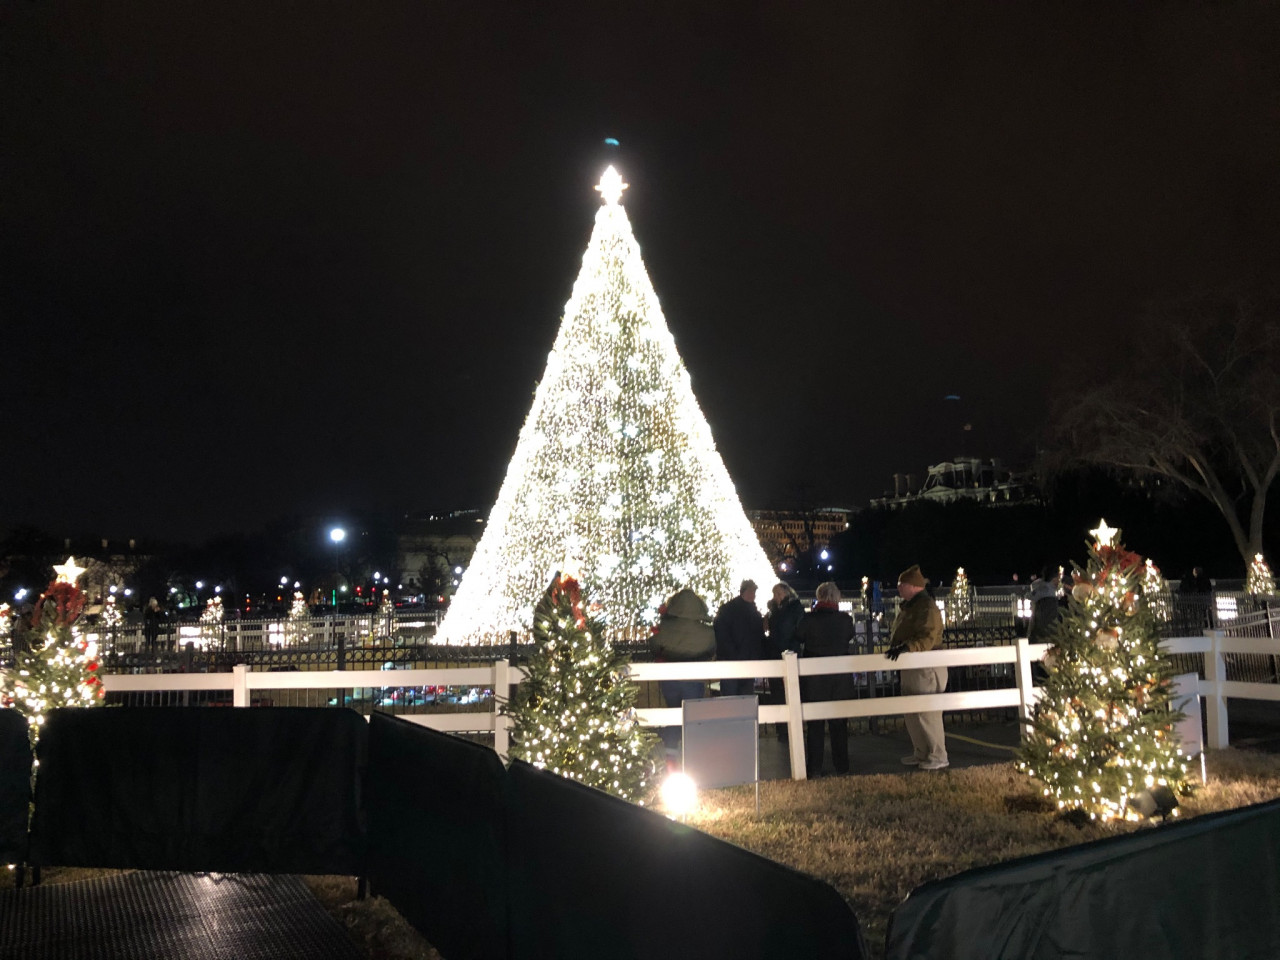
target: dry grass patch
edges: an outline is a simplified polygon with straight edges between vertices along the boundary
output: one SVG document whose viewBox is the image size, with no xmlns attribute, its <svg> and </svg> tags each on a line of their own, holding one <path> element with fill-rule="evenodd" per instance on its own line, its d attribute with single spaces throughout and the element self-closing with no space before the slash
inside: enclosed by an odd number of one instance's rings
<svg viewBox="0 0 1280 960">
<path fill-rule="evenodd" d="M 313 894 L 347 930 L 350 937 L 370 960 L 442 960 L 440 955 L 383 897 L 372 897 L 361 900 L 356 899 L 357 883 L 355 878 L 343 876 L 308 876 L 303 878 Z"/>
<path fill-rule="evenodd" d="M 1132 824 L 1072 826 L 1045 806 L 1034 783 L 1007 764 L 944 771 L 939 774 L 916 773 L 832 778 L 809 782 L 773 781 L 761 784 L 761 814 L 754 814 L 754 788 L 735 788 L 704 793 L 699 812 L 689 818 L 690 825 L 829 882 L 849 900 L 864 927 L 873 957 L 881 954 L 889 914 L 918 885 L 976 867 L 1150 827 Z M 1209 784 L 1181 802 L 1183 817 L 1243 806 L 1280 797 L 1280 757 L 1227 749 L 1209 754 Z"/>
<path fill-rule="evenodd" d="M 62 884 L 85 880 L 110 877 L 122 875 L 132 871 L 100 868 L 46 867 L 41 869 L 41 884 Z M 11 865 L 0 871 L 0 889 L 11 889 L 15 888 L 16 869 Z M 32 874 L 29 868 L 25 873 L 24 885 L 32 885 Z"/>
</svg>

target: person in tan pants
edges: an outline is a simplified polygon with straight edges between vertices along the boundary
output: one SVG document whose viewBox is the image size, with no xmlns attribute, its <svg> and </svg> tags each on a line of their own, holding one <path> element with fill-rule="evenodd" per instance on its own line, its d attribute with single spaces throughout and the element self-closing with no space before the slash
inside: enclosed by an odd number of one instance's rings
<svg viewBox="0 0 1280 960">
<path fill-rule="evenodd" d="M 886 657 L 895 662 L 903 652 L 922 652 L 935 649 L 941 645 L 943 625 L 940 611 L 924 587 L 928 584 L 917 564 L 902 572 L 898 579 L 898 591 L 902 601 L 892 629 Z M 904 764 L 918 767 L 923 770 L 938 770 L 949 766 L 941 710 L 908 715 L 904 717 L 913 747 L 913 753 L 901 759 Z M 948 676 L 945 666 L 901 670 L 901 690 L 904 695 L 930 694 L 945 692 Z"/>
</svg>

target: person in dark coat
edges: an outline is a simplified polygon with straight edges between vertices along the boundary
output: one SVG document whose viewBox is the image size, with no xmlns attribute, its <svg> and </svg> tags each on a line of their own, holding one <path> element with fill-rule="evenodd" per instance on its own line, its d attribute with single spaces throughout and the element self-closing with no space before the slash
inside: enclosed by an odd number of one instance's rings
<svg viewBox="0 0 1280 960">
<path fill-rule="evenodd" d="M 755 604 L 757 584 L 749 579 L 742 582 L 739 596 L 723 604 L 718 610 L 713 624 L 716 646 L 716 660 L 764 660 L 764 632 L 763 619 Z M 721 680 L 721 694 L 727 696 L 753 694 L 755 682 L 753 678 L 729 678 Z"/>
<path fill-rule="evenodd" d="M 154 651 L 157 645 L 160 629 L 160 624 L 164 617 L 164 611 L 160 606 L 157 598 L 152 596 L 143 612 L 143 630 L 146 648 L 148 652 Z"/>
<path fill-rule="evenodd" d="M 656 662 L 683 662 L 712 660 L 715 655 L 715 638 L 706 602 L 691 589 L 685 588 L 672 595 L 661 609 L 659 622 L 650 639 L 650 646 Z M 660 680 L 659 687 L 667 707 L 672 708 L 681 707 L 685 699 L 697 699 L 705 696 L 705 680 Z M 679 745 L 680 727 L 662 727 L 659 732 L 668 750 L 673 750 Z"/>
<path fill-rule="evenodd" d="M 789 650 L 800 653 L 800 645 L 794 638 L 795 630 L 804 613 L 803 606 L 794 589 L 784 582 L 778 582 L 772 589 L 772 597 L 768 603 L 765 621 L 767 632 L 765 647 L 766 657 L 773 659 L 781 658 L 783 652 Z M 763 699 L 765 704 L 780 705 L 785 703 L 785 688 L 784 677 L 768 677 L 768 689 Z M 775 724 L 777 738 L 781 743 L 787 739 L 786 724 Z"/>
<path fill-rule="evenodd" d="M 650 647 L 657 662 L 709 661 L 715 657 L 716 644 L 707 603 L 691 589 L 685 588 L 671 596 L 662 609 L 659 623 L 650 639 Z M 658 682 L 667 707 L 680 707 L 685 699 L 702 698 L 705 694 L 705 682 L 701 680 L 666 680 Z"/>
<path fill-rule="evenodd" d="M 1216 611 L 1216 602 L 1213 583 L 1200 566 L 1195 566 L 1189 575 L 1179 584 L 1178 595 L 1178 603 L 1187 632 L 1197 632 L 1205 628 L 1213 628 Z"/>
<path fill-rule="evenodd" d="M 816 608 L 803 616 L 792 638 L 803 646 L 802 657 L 848 656 L 854 632 L 853 618 L 837 609 L 842 595 L 834 582 L 825 582 L 818 586 Z M 851 699 L 855 696 L 852 675 L 846 672 L 801 677 L 802 701 L 815 702 Z M 806 768 L 811 777 L 822 774 L 824 753 L 824 721 L 811 719 L 805 723 Z M 830 731 L 832 760 L 836 774 L 849 773 L 847 719 L 833 718 L 825 722 Z"/>
<path fill-rule="evenodd" d="M 1028 633 L 1029 640 L 1034 643 L 1051 643 L 1057 625 L 1063 616 L 1058 594 L 1060 583 L 1058 570 L 1053 567 L 1046 567 L 1041 576 L 1033 580 L 1030 593 L 1031 613 L 1031 621 Z"/>
</svg>

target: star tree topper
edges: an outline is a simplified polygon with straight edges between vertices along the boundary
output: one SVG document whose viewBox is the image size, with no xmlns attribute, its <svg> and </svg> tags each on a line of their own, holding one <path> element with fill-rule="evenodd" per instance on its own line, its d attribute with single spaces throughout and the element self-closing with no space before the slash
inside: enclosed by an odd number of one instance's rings
<svg viewBox="0 0 1280 960">
<path fill-rule="evenodd" d="M 74 585 L 86 569 L 77 565 L 73 556 L 69 556 L 66 562 L 61 565 L 54 565 L 53 568 L 56 574 L 56 582 L 64 582 Z"/>
<path fill-rule="evenodd" d="M 1100 519 L 1100 523 L 1098 528 L 1089 531 L 1095 538 L 1099 547 L 1109 547 L 1113 546 L 1113 539 L 1119 531 L 1115 528 L 1109 527 L 1104 519 Z"/>
<path fill-rule="evenodd" d="M 629 184 L 623 182 L 621 177 L 611 164 L 604 172 L 600 182 L 595 188 L 600 194 L 607 205 L 616 205 L 621 199 L 622 191 L 628 188 Z"/>
</svg>

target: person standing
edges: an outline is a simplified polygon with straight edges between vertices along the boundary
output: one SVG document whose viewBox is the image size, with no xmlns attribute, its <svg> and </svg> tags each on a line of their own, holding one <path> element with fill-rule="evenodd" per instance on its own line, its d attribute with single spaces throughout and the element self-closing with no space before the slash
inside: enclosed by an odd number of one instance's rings
<svg viewBox="0 0 1280 960">
<path fill-rule="evenodd" d="M 1046 565 L 1041 576 L 1033 579 L 1030 590 L 1031 618 L 1028 634 L 1031 643 L 1051 643 L 1055 627 L 1061 619 L 1062 613 L 1058 595 L 1060 584 L 1060 576 L 1057 569 Z"/>
<path fill-rule="evenodd" d="M 157 598 L 152 596 L 143 612 L 143 630 L 146 648 L 148 652 L 153 652 L 157 645 L 160 629 L 160 623 L 164 617 L 164 613 L 159 604 Z"/>
<path fill-rule="evenodd" d="M 765 624 L 767 629 L 766 644 L 766 656 L 778 660 L 786 650 L 800 653 L 800 644 L 793 638 L 796 628 L 804 614 L 803 607 L 794 589 L 784 582 L 778 582 L 772 589 L 772 597 L 768 603 Z M 768 704 L 780 705 L 785 703 L 785 677 L 768 677 L 768 689 L 763 701 Z M 786 724 L 775 724 L 778 741 L 785 742 L 787 735 Z"/>
<path fill-rule="evenodd" d="M 1184 617 L 1190 632 L 1198 633 L 1206 628 L 1214 628 L 1216 602 L 1212 580 L 1207 576 L 1201 566 L 1195 566 L 1189 575 L 1179 585 L 1179 604 L 1184 610 Z"/>
<path fill-rule="evenodd" d="M 718 610 L 713 624 L 717 659 L 729 661 L 740 660 L 756 660 L 764 658 L 764 632 L 763 619 L 755 604 L 757 584 L 749 579 L 741 582 L 739 596 L 723 604 Z M 753 694 L 755 681 L 751 678 L 729 678 L 721 680 L 721 694 L 727 696 Z"/>
<path fill-rule="evenodd" d="M 817 602 L 813 610 L 803 616 L 795 631 L 794 640 L 803 645 L 802 657 L 848 656 L 855 629 L 852 618 L 837 608 L 842 595 L 834 582 L 824 582 L 818 586 L 816 593 Z M 840 717 L 827 720 L 810 720 L 805 723 L 806 768 L 811 776 L 821 775 L 823 766 L 825 726 L 830 730 L 832 761 L 836 774 L 849 773 L 847 718 Z M 854 697 L 852 674 L 845 672 L 801 677 L 802 701 L 819 702 L 850 699 Z"/>
<path fill-rule="evenodd" d="M 898 592 L 902 601 L 892 629 L 886 657 L 895 662 L 903 652 L 923 652 L 935 649 L 941 645 L 943 627 L 941 614 L 927 589 L 927 583 L 918 565 L 912 565 L 898 577 Z M 913 753 L 902 758 L 902 764 L 918 766 L 921 770 L 938 770 L 949 766 L 941 710 L 908 715 L 904 717 L 913 748 Z M 904 695 L 923 695 L 945 692 L 948 676 L 945 666 L 901 670 L 901 690 Z"/>
<path fill-rule="evenodd" d="M 650 639 L 650 647 L 657 662 L 686 662 L 712 660 L 715 654 L 715 639 L 706 602 L 691 589 L 685 588 L 672 595 L 661 610 L 659 623 Z M 697 699 L 705 696 L 705 682 L 701 680 L 660 680 L 659 687 L 667 707 L 672 708 L 681 707 L 685 699 Z M 675 749 L 679 739 L 678 727 L 662 727 L 661 734 L 667 749 Z"/>
</svg>

